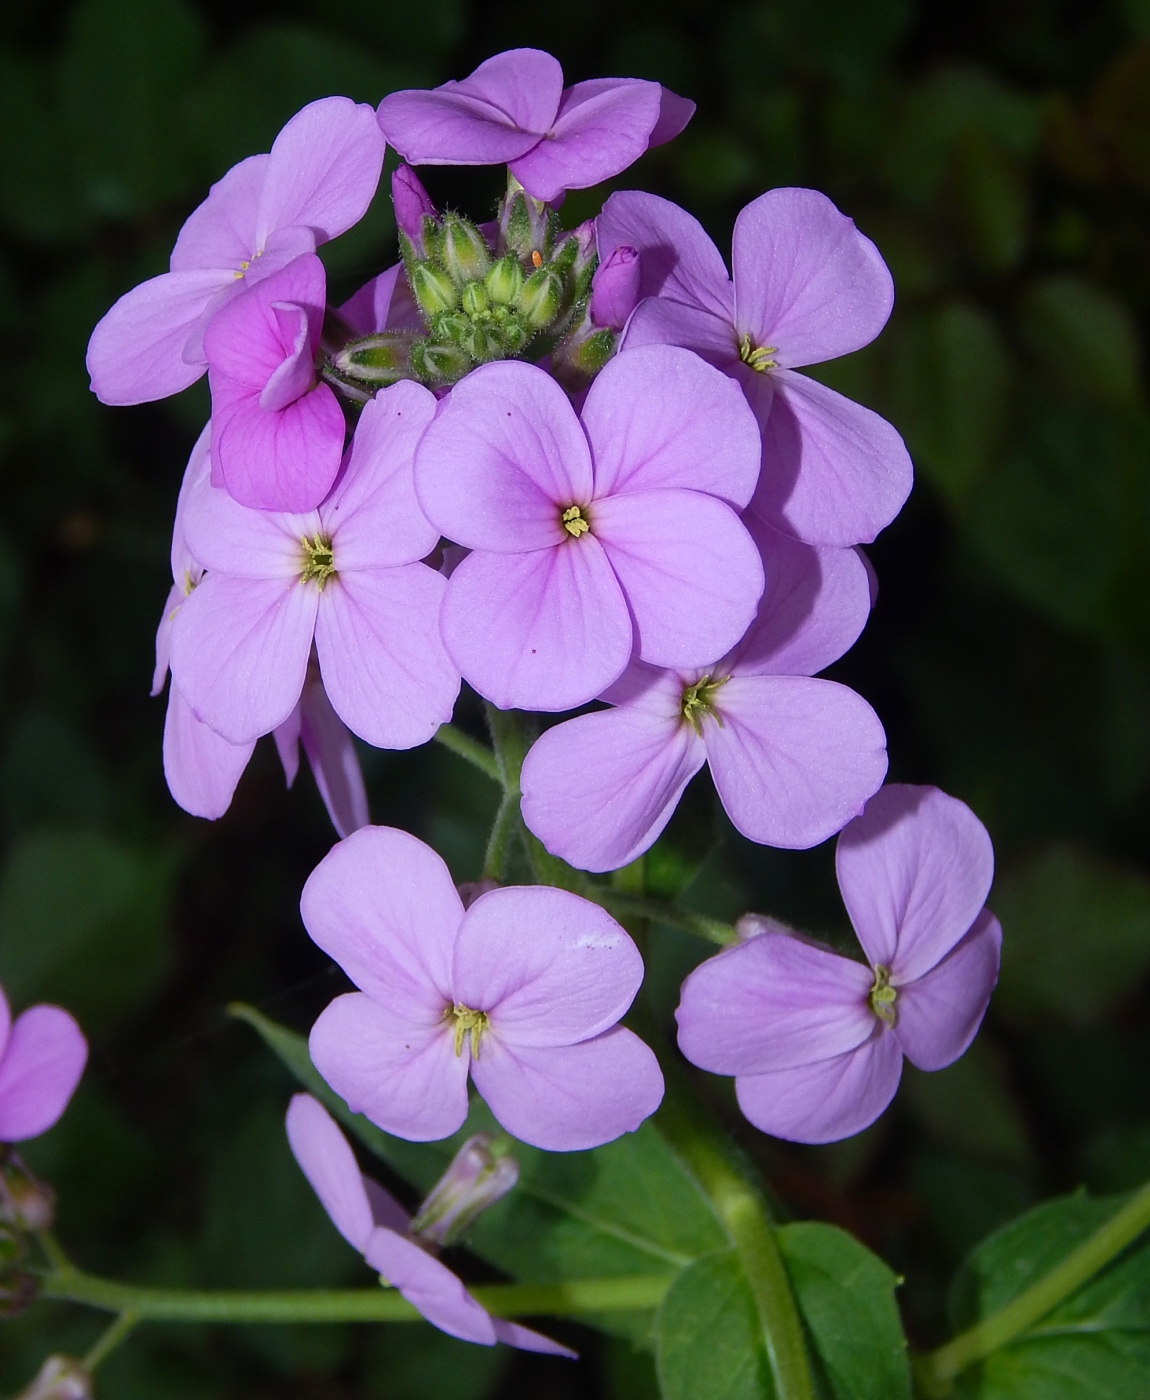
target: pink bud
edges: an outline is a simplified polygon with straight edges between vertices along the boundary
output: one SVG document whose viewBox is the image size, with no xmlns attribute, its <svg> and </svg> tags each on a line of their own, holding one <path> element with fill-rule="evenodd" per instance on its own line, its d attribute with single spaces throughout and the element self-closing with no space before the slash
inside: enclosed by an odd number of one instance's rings
<svg viewBox="0 0 1150 1400">
<path fill-rule="evenodd" d="M 445 1173 L 427 1197 L 411 1225 L 411 1233 L 436 1245 L 448 1245 L 458 1239 L 478 1216 L 510 1191 L 518 1180 L 518 1165 L 514 1159 L 492 1149 L 496 1141 L 491 1133 L 480 1133 L 469 1138 L 459 1150 Z"/>
<path fill-rule="evenodd" d="M 424 218 L 437 219 L 435 208 L 427 192 L 413 170 L 403 163 L 392 175 L 392 196 L 395 215 L 398 228 L 411 242 L 416 257 L 422 258 L 426 256 L 424 241 Z"/>
<path fill-rule="evenodd" d="M 22 1229 L 36 1232 L 49 1229 L 53 1223 L 55 1214 L 55 1193 L 51 1187 L 31 1173 L 17 1154 L 9 1147 L 0 1150 L 0 1220 Z"/>
<path fill-rule="evenodd" d="M 628 245 L 615 248 L 593 275 L 590 308 L 592 323 L 620 331 L 638 302 L 641 269 L 639 252 Z"/>
</svg>

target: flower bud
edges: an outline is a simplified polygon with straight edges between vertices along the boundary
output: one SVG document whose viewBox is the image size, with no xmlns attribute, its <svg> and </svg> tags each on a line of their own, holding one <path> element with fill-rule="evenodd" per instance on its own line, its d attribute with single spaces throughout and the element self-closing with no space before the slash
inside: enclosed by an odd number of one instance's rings
<svg viewBox="0 0 1150 1400">
<path fill-rule="evenodd" d="M 491 260 L 487 245 L 478 228 L 469 221 L 449 212 L 443 220 L 440 252 L 443 264 L 457 286 L 462 287 L 468 282 L 482 280 L 489 269 Z"/>
<path fill-rule="evenodd" d="M 586 220 L 582 225 L 564 236 L 549 264 L 566 277 L 571 278 L 577 289 L 585 289 L 596 259 L 596 245 L 594 220 Z"/>
<path fill-rule="evenodd" d="M 331 358 L 332 366 L 339 375 L 361 383 L 384 386 L 412 376 L 410 355 L 413 336 L 408 332 L 386 331 L 353 340 Z"/>
<path fill-rule="evenodd" d="M 793 937 L 798 936 L 793 928 L 772 917 L 753 913 L 745 913 L 736 920 L 735 931 L 740 943 L 765 933 L 785 934 Z"/>
<path fill-rule="evenodd" d="M 500 329 L 506 355 L 513 356 L 523 349 L 530 337 L 530 333 L 519 316 L 512 311 L 502 323 Z"/>
<path fill-rule="evenodd" d="M 434 1244 L 445 1246 L 455 1242 L 478 1216 L 510 1191 L 518 1180 L 518 1165 L 513 1158 L 493 1150 L 494 1136 L 488 1133 L 480 1133 L 469 1138 L 458 1151 L 447 1171 L 429 1194 L 411 1224 L 411 1232 Z"/>
<path fill-rule="evenodd" d="M 63 1356 L 53 1356 L 46 1361 L 34 1381 L 17 1395 L 16 1400 L 92 1400 L 93 1389 L 91 1376 L 78 1362 Z"/>
<path fill-rule="evenodd" d="M 444 312 L 452 310 L 458 305 L 458 293 L 451 277 L 430 261 L 422 260 L 414 262 L 409 275 L 412 291 L 421 312 L 427 321 Z"/>
<path fill-rule="evenodd" d="M 524 280 L 523 269 L 516 254 L 507 254 L 493 264 L 485 280 L 485 287 L 492 301 L 498 305 L 509 305 L 513 303 L 522 288 Z"/>
<path fill-rule="evenodd" d="M 563 283 L 559 274 L 549 267 L 543 266 L 527 278 L 515 303 L 516 310 L 520 313 L 527 326 L 533 330 L 540 330 L 548 326 L 554 319 L 560 307 L 563 291 Z"/>
<path fill-rule="evenodd" d="M 483 282 L 470 282 L 464 287 L 461 300 L 464 313 L 470 317 L 478 317 L 488 310 L 490 303 L 490 297 Z"/>
<path fill-rule="evenodd" d="M 594 325 L 620 331 L 638 302 L 641 266 L 639 252 L 632 247 L 621 246 L 615 248 L 596 270 L 591 282 L 590 314 Z"/>
<path fill-rule="evenodd" d="M 424 187 L 410 167 L 402 163 L 392 176 L 392 198 L 396 221 L 400 233 L 409 243 L 410 256 L 421 259 L 427 256 L 426 230 L 425 221 L 430 220 L 434 228 L 436 220 L 436 210 Z"/>
<path fill-rule="evenodd" d="M 55 1217 L 55 1193 L 50 1186 L 33 1175 L 12 1148 L 3 1148 L 0 1160 L 0 1221 L 18 1228 L 36 1232 L 50 1229 Z"/>
<path fill-rule="evenodd" d="M 594 331 L 585 338 L 571 357 L 572 364 L 583 375 L 592 376 L 598 373 L 614 355 L 616 347 L 616 333 L 608 328 L 601 328 Z"/>
<path fill-rule="evenodd" d="M 461 345 L 425 340 L 416 340 L 412 346 L 411 359 L 416 376 L 425 383 L 442 384 L 454 383 L 473 367 L 473 360 Z"/>
<path fill-rule="evenodd" d="M 547 205 L 528 196 L 517 180 L 509 176 L 509 186 L 500 209 L 499 220 L 499 246 L 501 251 L 514 253 L 522 262 L 534 261 L 533 255 L 537 253 L 542 262 L 549 259 L 552 238 L 553 214 Z"/>
<path fill-rule="evenodd" d="M 481 323 L 472 325 L 463 340 L 464 347 L 474 360 L 481 363 L 505 357 L 505 349 L 502 335 L 496 328 Z"/>
</svg>

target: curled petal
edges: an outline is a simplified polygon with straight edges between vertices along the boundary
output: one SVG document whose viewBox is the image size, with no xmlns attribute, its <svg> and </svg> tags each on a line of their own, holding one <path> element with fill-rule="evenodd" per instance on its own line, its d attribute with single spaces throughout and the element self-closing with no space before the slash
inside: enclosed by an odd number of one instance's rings
<svg viewBox="0 0 1150 1400">
<path fill-rule="evenodd" d="M 170 689 L 163 736 L 163 768 L 170 792 L 179 806 L 192 815 L 216 820 L 227 811 L 239 780 L 249 761 L 255 746 L 254 740 L 239 744 L 230 743 L 196 717 L 174 683 Z"/>
<path fill-rule="evenodd" d="M 659 118 L 649 137 L 649 146 L 654 147 L 664 144 L 673 139 L 683 131 L 696 111 L 696 105 L 692 100 L 684 98 L 662 86 Z"/>
<path fill-rule="evenodd" d="M 640 253 L 642 269 L 640 296 L 668 298 L 707 311 L 731 325 L 733 317 L 734 293 L 723 258 L 697 219 L 670 201 L 639 191 L 618 191 L 609 197 L 596 221 L 597 244 L 602 258 L 618 246 L 632 246 Z"/>
<path fill-rule="evenodd" d="M 964 1054 L 981 1024 L 998 975 L 1002 933 L 997 919 L 985 908 L 968 933 L 935 967 L 916 980 L 897 989 L 895 1032 L 906 1056 L 919 1068 L 931 1072 L 945 1067 Z"/>
<path fill-rule="evenodd" d="M 286 1116 L 286 1131 L 294 1157 L 340 1234 L 359 1252 L 363 1252 L 375 1225 L 365 1183 L 350 1145 L 328 1111 L 312 1095 L 297 1093 L 292 1097 Z"/>
<path fill-rule="evenodd" d="M 87 1043 L 74 1018 L 62 1008 L 40 1004 L 27 1010 L 12 1023 L 0 1067 L 0 1142 L 18 1142 L 38 1136 L 53 1126 L 63 1113 L 80 1080 L 87 1058 Z"/>
</svg>

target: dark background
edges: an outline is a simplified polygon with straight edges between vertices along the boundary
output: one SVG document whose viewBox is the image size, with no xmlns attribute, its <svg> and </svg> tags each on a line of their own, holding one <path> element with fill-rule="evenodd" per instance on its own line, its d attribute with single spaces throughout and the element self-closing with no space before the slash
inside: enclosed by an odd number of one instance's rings
<svg viewBox="0 0 1150 1400">
<path fill-rule="evenodd" d="M 91 1034 L 92 1067 L 65 1121 L 26 1154 L 59 1187 L 61 1237 L 85 1267 L 139 1280 L 221 1286 L 296 1286 L 368 1281 L 293 1167 L 281 1130 L 289 1080 L 224 1006 L 241 997 L 300 1030 L 342 984 L 301 933 L 298 889 L 333 837 L 307 772 L 289 795 L 266 740 L 222 822 L 186 818 L 167 797 L 159 761 L 164 701 L 147 698 L 177 482 L 208 407 L 204 383 L 162 406 L 106 410 L 88 392 L 82 352 L 94 321 L 132 284 L 163 269 L 178 225 L 230 163 L 262 149 L 303 102 L 337 91 L 373 103 L 390 88 L 436 84 L 503 48 L 530 43 L 558 54 L 570 81 L 609 73 L 657 78 L 699 102 L 689 131 L 615 182 L 660 191 L 697 212 L 725 251 L 736 210 L 767 187 L 798 182 L 822 188 L 879 243 L 899 288 L 895 316 L 876 346 L 824 370 L 826 379 L 892 418 L 913 450 L 919 479 L 906 510 L 871 550 L 882 593 L 863 640 L 835 672 L 874 702 L 889 729 L 892 779 L 936 783 L 969 802 L 991 829 L 1000 862 L 992 903 L 1005 928 L 1003 977 L 983 1035 L 963 1062 L 935 1077 L 908 1072 L 893 1110 L 867 1134 L 829 1149 L 787 1149 L 741 1126 L 723 1081 L 705 1086 L 790 1211 L 847 1225 L 908 1278 L 901 1297 L 912 1343 L 940 1341 L 947 1278 L 976 1239 L 1035 1200 L 1078 1186 L 1117 1191 L 1150 1177 L 1150 802 L 1150 439 L 1141 350 L 1150 302 L 1150 3 L 1146 0 L 817 0 L 512 3 L 193 3 L 189 0 L 8 0 L 0 9 L 0 665 L 0 976 L 17 1007 L 45 997 L 71 1006 Z M 578 1367 L 458 1344 L 425 1328 L 149 1329 L 110 1360 L 97 1388 L 118 1398 L 323 1397 L 617 1396 L 645 1400 L 655 1382 L 646 1357 L 572 1327 L 586 1358 Z M 846 932 L 828 848 L 796 856 L 734 839 L 701 778 L 648 865 L 655 886 L 725 917 L 755 907 L 835 938 Z M 433 747 L 410 755 L 364 752 L 374 819 L 412 828 L 446 854 L 459 878 L 477 875 L 494 794 L 454 757 Z M 94 1318 L 45 1306 L 0 1330 L 0 1390 L 22 1385 L 48 1350 L 82 1350 L 96 1333 Z M 394 259 L 394 234 L 384 196 L 363 226 L 323 253 L 339 289 L 350 290 Z M 668 1016 L 683 972 L 707 950 L 683 937 L 649 949 L 648 1001 Z M 484 218 L 499 189 L 494 172 L 434 172 L 433 192 Z M 595 212 L 606 190 L 570 197 L 568 223 Z"/>
</svg>

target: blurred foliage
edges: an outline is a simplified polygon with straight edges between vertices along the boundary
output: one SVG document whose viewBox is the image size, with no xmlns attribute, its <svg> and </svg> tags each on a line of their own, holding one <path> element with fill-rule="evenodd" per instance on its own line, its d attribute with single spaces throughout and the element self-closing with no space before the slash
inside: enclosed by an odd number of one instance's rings
<svg viewBox="0 0 1150 1400">
<path fill-rule="evenodd" d="M 221 1007 L 241 996 L 301 1031 L 343 982 L 301 933 L 297 891 L 333 837 L 308 776 L 286 795 L 273 755 L 260 750 L 227 817 L 213 826 L 184 817 L 165 794 L 159 760 L 163 703 L 148 698 L 153 633 L 166 592 L 168 531 L 182 464 L 208 409 L 202 384 L 164 406 L 103 410 L 88 393 L 81 361 L 90 327 L 120 292 L 163 267 L 179 224 L 231 161 L 267 145 L 302 102 L 336 91 L 374 102 L 387 90 L 460 76 L 497 49 L 530 42 L 558 53 L 571 80 L 613 72 L 661 79 L 700 104 L 689 130 L 620 179 L 689 204 L 725 248 L 737 208 L 774 183 L 822 187 L 873 237 L 893 269 L 899 296 L 890 326 L 874 345 L 819 374 L 891 418 L 911 444 L 919 479 L 909 506 L 871 551 L 882 589 L 872 624 L 834 673 L 873 700 L 888 727 L 894 779 L 937 783 L 973 804 L 995 837 L 1005 949 L 1001 991 L 975 1052 L 938 1077 L 908 1073 L 893 1112 L 856 1141 L 817 1150 L 772 1143 L 742 1124 L 725 1080 L 699 1082 L 788 1211 L 847 1228 L 908 1280 L 898 1294 L 915 1345 L 945 1336 L 947 1280 L 979 1239 L 1035 1201 L 1079 1186 L 1124 1191 L 1150 1173 L 1150 435 L 1145 352 L 1150 292 L 1150 6 L 1143 0 L 1071 6 L 1046 0 L 713 0 L 587 0 L 577 7 L 449 0 L 350 6 L 330 0 L 255 0 L 239 14 L 219 0 L 7 0 L 0 14 L 0 444 L 7 510 L 0 524 L 0 976 L 18 1004 L 48 996 L 74 1006 L 93 1036 L 92 1069 L 70 1115 L 27 1154 L 61 1189 L 61 1228 L 83 1264 L 171 1283 L 364 1278 L 295 1177 L 277 1124 L 292 1079 Z M 581 1332 L 581 1364 L 465 1346 L 421 1328 L 147 1331 L 109 1361 L 100 1384 L 117 1397 L 246 1397 L 645 1396 L 654 1392 L 650 1352 Z M 736 838 L 700 778 L 646 865 L 649 887 L 725 918 L 756 907 L 839 942 L 847 933 L 827 849 L 784 855 Z M 495 795 L 452 754 L 364 754 L 375 820 L 404 825 L 438 845 L 460 879 L 477 875 Z M 0 1392 L 23 1383 L 51 1347 L 87 1345 L 96 1324 L 55 1308 L 0 1331 Z M 1059 1362 L 1023 1343 L 1000 1361 L 1029 1395 L 1077 1395 L 1075 1375 L 1102 1376 L 1077 1339 Z M 334 277 L 349 291 L 391 259 L 390 215 L 380 198 L 362 228 L 324 252 Z M 708 950 L 666 929 L 648 932 L 647 1013 L 668 1018 L 682 977 Z M 716 1353 L 741 1324 L 737 1297 L 722 1311 L 722 1255 L 702 1264 L 704 1303 L 678 1298 Z M 1014 1258 L 1058 1216 L 1054 1251 L 1107 1204 L 1076 1196 L 1012 1223 Z M 991 1305 L 1002 1235 L 977 1252 L 957 1288 L 960 1321 Z M 500 1207 L 506 1267 L 531 1268 L 515 1230 L 554 1208 L 526 1190 Z M 487 173 L 432 172 L 430 185 L 484 217 L 497 185 Z M 642 1135 L 602 1190 L 642 1197 Z M 1141 1355 L 1144 1317 L 1114 1341 L 1115 1367 Z M 1094 1324 L 1107 1310 L 1107 1274 L 1074 1315 Z M 570 223 L 598 210 L 602 190 L 570 196 Z M 577 1159 L 524 1170 L 578 1173 Z M 478 711 L 463 704 L 459 722 L 480 733 Z M 492 1266 L 464 1255 L 476 1280 Z"/>
</svg>

